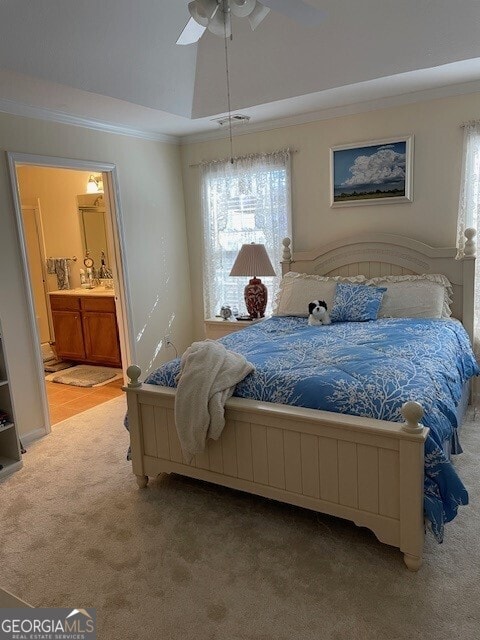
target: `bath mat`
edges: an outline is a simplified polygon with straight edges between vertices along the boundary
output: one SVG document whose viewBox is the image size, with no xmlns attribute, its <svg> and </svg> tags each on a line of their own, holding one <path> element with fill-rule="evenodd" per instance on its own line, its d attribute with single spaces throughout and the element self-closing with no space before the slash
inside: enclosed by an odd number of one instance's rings
<svg viewBox="0 0 480 640">
<path fill-rule="evenodd" d="M 50 362 L 57 359 L 55 352 L 52 349 L 51 345 L 48 343 L 43 343 L 42 345 L 41 343 L 42 358 L 44 363 L 49 362 Z"/>
<path fill-rule="evenodd" d="M 44 371 L 47 373 L 53 373 L 61 371 L 74 366 L 72 362 L 66 361 L 59 359 L 54 358 L 54 360 L 44 361 Z"/>
<path fill-rule="evenodd" d="M 117 379 L 121 379 L 123 376 L 121 369 L 86 365 L 77 365 L 63 372 L 50 374 L 44 379 L 57 383 L 81 387 L 98 387 L 109 383 Z"/>
</svg>

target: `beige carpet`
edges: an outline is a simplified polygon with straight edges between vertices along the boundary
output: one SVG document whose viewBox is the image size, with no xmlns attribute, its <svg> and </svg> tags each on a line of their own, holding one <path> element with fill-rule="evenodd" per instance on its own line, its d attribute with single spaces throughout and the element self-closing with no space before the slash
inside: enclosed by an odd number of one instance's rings
<svg viewBox="0 0 480 640">
<path fill-rule="evenodd" d="M 344 521 L 174 476 L 153 482 L 147 490 L 139 491 L 124 456 L 128 438 L 122 427 L 124 398 L 118 398 L 57 425 L 52 435 L 29 447 L 24 469 L 0 484 L 0 585 L 35 606 L 96 607 L 100 626 L 99 640 L 432 640 L 478 640 L 480 636 L 480 430 L 472 421 L 465 425 L 462 438 L 467 452 L 458 459 L 458 466 L 471 491 L 471 503 L 449 527 L 444 545 L 438 545 L 428 535 L 424 568 L 416 575 L 405 570 L 399 551 L 378 543 L 372 534 Z"/>
</svg>

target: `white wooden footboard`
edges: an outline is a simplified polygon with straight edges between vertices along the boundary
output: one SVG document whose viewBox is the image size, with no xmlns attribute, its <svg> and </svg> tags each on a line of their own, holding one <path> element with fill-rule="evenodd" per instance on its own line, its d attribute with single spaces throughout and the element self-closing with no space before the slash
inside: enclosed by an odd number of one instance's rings
<svg viewBox="0 0 480 640">
<path fill-rule="evenodd" d="M 138 383 L 140 369 L 133 365 L 127 372 L 131 381 L 126 389 L 127 394 L 133 470 L 140 487 L 145 487 L 149 477 L 164 472 L 181 474 L 347 519 L 372 530 L 380 541 L 401 548 L 407 568 L 417 571 L 421 564 L 424 535 L 423 504 L 424 444 L 428 431 L 418 423 L 424 413 L 417 403 L 407 403 L 402 410 L 407 424 L 394 423 L 289 406 L 232 398 L 226 404 L 226 426 L 219 441 L 209 441 L 205 451 L 188 464 L 183 457 L 176 431 L 174 416 L 175 389 Z"/>
</svg>

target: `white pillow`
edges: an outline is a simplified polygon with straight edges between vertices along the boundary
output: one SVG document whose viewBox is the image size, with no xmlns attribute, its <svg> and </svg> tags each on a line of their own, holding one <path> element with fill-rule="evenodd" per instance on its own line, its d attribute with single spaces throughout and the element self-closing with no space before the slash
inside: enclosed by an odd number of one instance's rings
<svg viewBox="0 0 480 640">
<path fill-rule="evenodd" d="M 387 288 L 382 301 L 378 316 L 379 318 L 394 317 L 438 318 L 451 316 L 450 304 L 451 302 L 452 288 L 450 283 L 446 277 L 440 274 L 425 274 L 423 275 L 383 276 L 373 278 L 367 281 L 367 285 L 382 286 Z"/>
<path fill-rule="evenodd" d="M 360 284 L 366 282 L 365 276 L 354 276 L 350 277 L 334 276 L 333 277 L 313 275 L 301 274 L 293 272 L 289 272 L 282 279 L 276 298 L 272 315 L 277 316 L 308 316 L 308 304 L 312 301 L 318 299 L 325 301 L 329 310 L 332 309 L 335 295 L 335 291 L 337 282 L 347 282 Z"/>
</svg>

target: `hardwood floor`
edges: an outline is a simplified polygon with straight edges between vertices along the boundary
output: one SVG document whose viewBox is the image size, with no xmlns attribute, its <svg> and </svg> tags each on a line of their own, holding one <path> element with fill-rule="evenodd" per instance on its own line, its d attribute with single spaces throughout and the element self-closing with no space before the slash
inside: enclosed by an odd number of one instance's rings
<svg viewBox="0 0 480 640">
<path fill-rule="evenodd" d="M 124 381 L 120 379 L 103 386 L 94 388 L 84 388 L 50 382 L 46 381 L 46 387 L 51 419 L 51 424 L 54 425 L 75 415 L 123 394 L 121 388 Z"/>
</svg>

